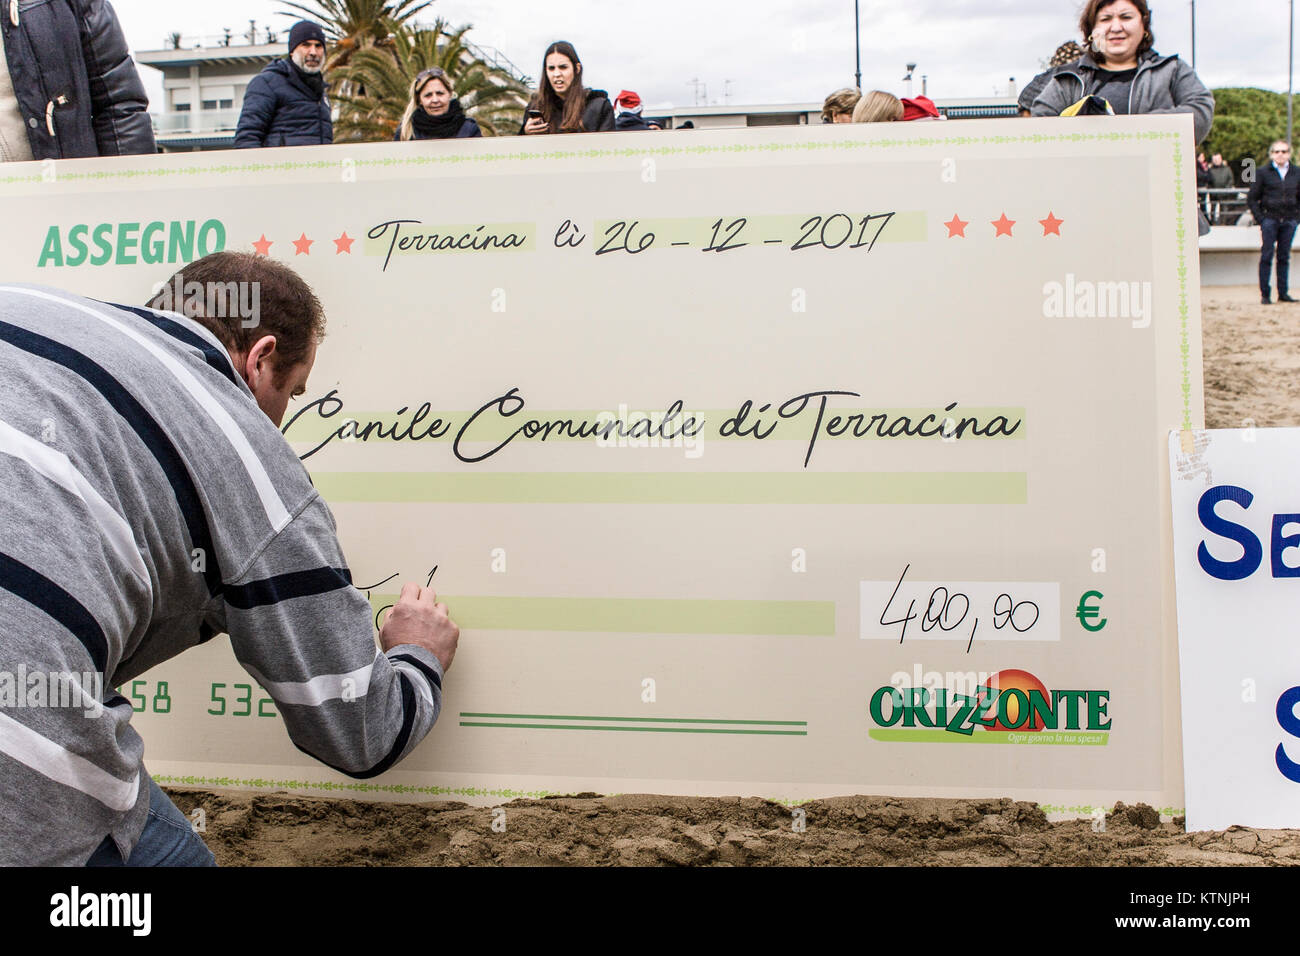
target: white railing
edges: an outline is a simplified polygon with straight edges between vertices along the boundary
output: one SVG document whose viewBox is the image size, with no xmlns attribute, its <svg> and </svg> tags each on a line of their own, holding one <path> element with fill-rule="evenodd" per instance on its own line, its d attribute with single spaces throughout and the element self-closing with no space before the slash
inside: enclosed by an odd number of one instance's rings
<svg viewBox="0 0 1300 956">
<path fill-rule="evenodd" d="M 255 46 L 271 43 L 284 43 L 288 37 L 288 28 L 281 30 L 272 29 L 268 32 L 267 27 L 257 27 L 256 38 L 251 43 L 247 27 L 242 33 L 233 31 L 229 34 L 210 34 L 206 35 L 190 34 L 179 35 L 171 34 L 165 36 L 159 49 L 170 50 L 184 50 Z"/>
<path fill-rule="evenodd" d="M 232 109 L 223 109 L 151 114 L 155 135 L 197 134 L 202 133 L 214 134 L 235 131 L 240 111 Z"/>
</svg>

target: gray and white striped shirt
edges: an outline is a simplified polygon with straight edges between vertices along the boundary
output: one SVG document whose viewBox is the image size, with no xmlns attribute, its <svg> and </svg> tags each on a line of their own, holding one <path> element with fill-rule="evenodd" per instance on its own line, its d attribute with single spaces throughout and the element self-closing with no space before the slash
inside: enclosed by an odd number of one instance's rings
<svg viewBox="0 0 1300 956">
<path fill-rule="evenodd" d="M 177 314 L 105 304 L 37 286 L 0 286 L 0 664 L 0 673 L 88 674 L 79 684 L 95 706 L 7 706 L 0 680 L 0 864 L 82 864 L 107 834 L 126 857 L 147 820 L 148 784 L 141 737 L 130 726 L 131 706 L 111 689 L 224 630 L 240 663 L 271 695 L 295 745 L 321 762 L 353 777 L 373 777 L 399 762 L 431 730 L 441 706 L 442 667 L 427 649 L 410 645 L 377 652 L 367 599 L 352 586 L 331 513 L 275 425 L 262 413 L 217 339 L 196 323 Z"/>
</svg>

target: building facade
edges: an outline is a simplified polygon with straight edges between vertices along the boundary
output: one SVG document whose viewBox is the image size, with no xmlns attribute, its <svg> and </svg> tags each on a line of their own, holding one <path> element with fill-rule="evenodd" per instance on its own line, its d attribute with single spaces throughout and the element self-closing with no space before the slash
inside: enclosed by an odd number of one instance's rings
<svg viewBox="0 0 1300 956">
<path fill-rule="evenodd" d="M 158 69 L 163 75 L 163 111 L 152 113 L 155 136 L 161 152 L 232 148 L 238 119 L 247 85 L 269 63 L 286 55 L 285 42 L 261 43 L 238 42 L 243 38 L 221 38 L 217 42 L 185 39 L 174 35 L 174 48 L 134 53 L 138 64 Z"/>
</svg>

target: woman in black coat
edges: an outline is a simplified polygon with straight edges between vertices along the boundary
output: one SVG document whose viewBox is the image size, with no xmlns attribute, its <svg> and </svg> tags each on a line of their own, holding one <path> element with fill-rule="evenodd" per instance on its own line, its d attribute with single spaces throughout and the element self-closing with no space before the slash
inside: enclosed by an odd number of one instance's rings
<svg viewBox="0 0 1300 956">
<path fill-rule="evenodd" d="M 528 104 L 521 133 L 530 134 L 611 131 L 615 128 L 614 110 L 604 90 L 586 90 L 582 83 L 582 64 L 572 44 L 565 41 L 557 41 L 549 46 L 544 57 L 541 83 Z"/>
<path fill-rule="evenodd" d="M 482 132 L 475 120 L 466 117 L 459 101 L 455 98 L 451 79 L 442 68 L 434 67 L 420 72 L 413 81 L 409 101 L 394 138 L 398 141 L 449 138 L 482 137 Z"/>
</svg>

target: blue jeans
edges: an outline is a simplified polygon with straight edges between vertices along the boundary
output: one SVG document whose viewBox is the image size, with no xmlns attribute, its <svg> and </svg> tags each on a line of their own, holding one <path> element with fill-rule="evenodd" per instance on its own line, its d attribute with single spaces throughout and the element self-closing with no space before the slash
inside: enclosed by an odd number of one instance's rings
<svg viewBox="0 0 1300 956">
<path fill-rule="evenodd" d="M 1265 217 L 1261 225 L 1263 245 L 1259 265 L 1259 276 L 1261 295 L 1266 298 L 1270 296 L 1270 282 L 1275 250 L 1277 258 L 1277 288 L 1280 297 L 1289 293 L 1289 270 L 1291 247 L 1298 225 L 1297 221 Z"/>
<path fill-rule="evenodd" d="M 140 839 L 125 863 L 111 836 L 105 838 L 87 862 L 87 866 L 107 867 L 196 866 L 215 866 L 215 858 L 199 836 L 193 830 L 188 820 L 152 779 L 150 779 L 148 818 Z"/>
</svg>

